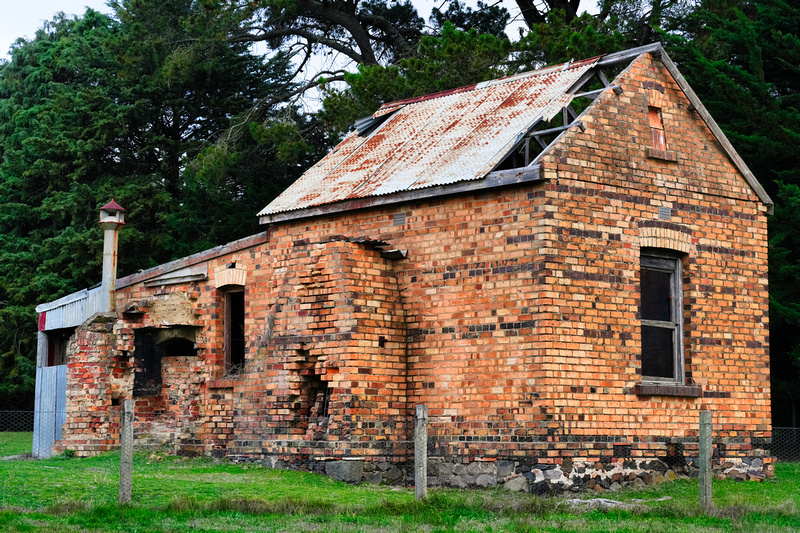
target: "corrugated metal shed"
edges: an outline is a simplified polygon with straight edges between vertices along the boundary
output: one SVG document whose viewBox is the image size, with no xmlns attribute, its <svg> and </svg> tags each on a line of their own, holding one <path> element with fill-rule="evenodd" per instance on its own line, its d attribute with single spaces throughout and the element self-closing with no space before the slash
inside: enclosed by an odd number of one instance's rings
<svg viewBox="0 0 800 533">
<path fill-rule="evenodd" d="M 541 120 L 548 120 L 573 100 L 570 90 L 596 62 L 596 59 L 561 65 L 433 95 L 385 105 L 374 114 L 375 118 L 391 113 L 389 118 L 364 138 L 355 131 L 258 214 L 264 216 L 339 202 L 445 185 L 483 178 L 505 158 L 524 135 Z"/>
</svg>

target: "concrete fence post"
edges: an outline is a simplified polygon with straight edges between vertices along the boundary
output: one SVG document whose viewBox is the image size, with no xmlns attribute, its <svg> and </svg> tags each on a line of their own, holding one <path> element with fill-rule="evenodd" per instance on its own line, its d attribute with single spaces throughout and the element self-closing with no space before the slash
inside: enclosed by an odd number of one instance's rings
<svg viewBox="0 0 800 533">
<path fill-rule="evenodd" d="M 415 492 L 416 499 L 420 500 L 427 497 L 427 451 L 428 429 L 428 410 L 427 405 L 419 404 L 415 408 L 415 429 L 414 448 Z"/>
<path fill-rule="evenodd" d="M 699 447 L 699 496 L 701 509 L 707 511 L 711 509 L 712 505 L 712 412 L 708 410 L 700 411 L 699 425 L 699 436 L 700 440 Z"/>
<path fill-rule="evenodd" d="M 120 427 L 121 445 L 119 485 L 119 503 L 126 503 L 131 501 L 132 495 L 132 463 L 134 432 L 134 399 L 125 399 L 122 403 L 122 411 L 120 417 Z"/>
</svg>

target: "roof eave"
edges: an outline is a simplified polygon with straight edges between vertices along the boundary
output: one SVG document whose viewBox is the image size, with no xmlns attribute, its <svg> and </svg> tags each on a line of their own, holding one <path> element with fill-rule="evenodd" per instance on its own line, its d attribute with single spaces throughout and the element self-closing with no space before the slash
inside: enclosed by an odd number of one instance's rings
<svg viewBox="0 0 800 533">
<path fill-rule="evenodd" d="M 162 264 L 155 267 L 116 279 L 116 288 L 120 289 L 182 269 L 218 258 L 222 256 L 253 247 L 269 241 L 269 231 L 262 232 L 222 245 Z"/>
<path fill-rule="evenodd" d="M 369 208 L 387 206 L 430 199 L 445 196 L 505 187 L 528 182 L 542 181 L 539 165 L 532 165 L 527 167 L 491 172 L 483 178 L 475 180 L 459 182 L 451 184 L 389 194 L 349 200 L 292 211 L 263 215 L 259 217 L 260 224 L 266 225 Z"/>
</svg>

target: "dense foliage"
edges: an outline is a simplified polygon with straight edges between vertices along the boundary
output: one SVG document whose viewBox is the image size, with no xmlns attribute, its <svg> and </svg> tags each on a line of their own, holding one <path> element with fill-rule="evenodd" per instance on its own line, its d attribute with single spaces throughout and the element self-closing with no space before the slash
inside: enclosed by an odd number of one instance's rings
<svg viewBox="0 0 800 533">
<path fill-rule="evenodd" d="M 800 283 L 800 235 L 797 231 L 800 220 L 797 208 L 800 204 L 800 57 L 800 7 L 784 0 L 765 0 L 755 3 L 732 0 L 707 0 L 683 22 L 684 31 L 669 37 L 669 51 L 705 105 L 776 204 L 775 213 L 770 219 L 770 341 L 773 405 L 773 423 L 777 426 L 800 424 Z"/>
<path fill-rule="evenodd" d="M 517 0 L 515 12 L 479 1 L 476 8 L 454 0 L 432 9 L 428 26 L 410 1 L 354 0 L 116 0 L 111 17 L 89 10 L 78 18 L 55 17 L 29 41 L 17 41 L 9 62 L 0 65 L 0 407 L 30 406 L 36 345 L 34 305 L 93 284 L 99 279 L 101 235 L 96 223 L 97 208 L 113 197 L 129 210 L 130 225 L 121 234 L 121 275 L 258 231 L 254 214 L 342 136 L 354 122 L 389 101 L 445 90 L 552 63 L 616 51 L 660 39 L 731 141 L 777 204 L 770 222 L 770 272 L 773 384 L 776 424 L 797 424 L 800 383 L 800 239 L 795 229 L 800 222 L 799 116 L 800 8 L 786 0 L 600 0 L 597 14 L 581 13 L 578 0 Z M 507 27 L 513 17 L 526 25 L 512 36 Z M 311 100 L 313 88 L 321 89 L 322 107 Z"/>
<path fill-rule="evenodd" d="M 247 45 L 228 42 L 232 21 L 191 0 L 126 0 L 114 4 L 114 17 L 90 10 L 78 18 L 58 17 L 39 31 L 34 39 L 14 46 L 10 61 L 0 66 L 0 287 L 0 406 L 29 406 L 36 346 L 34 305 L 92 285 L 100 279 L 102 235 L 97 223 L 97 208 L 113 198 L 128 209 L 132 224 L 120 234 L 120 273 L 130 273 L 203 248 L 253 233 L 258 229 L 254 214 L 281 188 L 300 174 L 301 163 L 270 169 L 279 142 L 245 136 L 229 138 L 225 150 L 214 150 L 213 142 L 234 124 L 258 122 L 293 110 L 282 103 L 291 87 L 286 54 L 279 51 L 267 58 L 251 54 Z"/>
</svg>

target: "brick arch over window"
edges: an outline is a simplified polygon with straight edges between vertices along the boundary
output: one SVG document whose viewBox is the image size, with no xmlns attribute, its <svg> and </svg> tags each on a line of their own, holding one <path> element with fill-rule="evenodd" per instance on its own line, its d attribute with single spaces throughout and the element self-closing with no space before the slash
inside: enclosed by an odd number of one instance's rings
<svg viewBox="0 0 800 533">
<path fill-rule="evenodd" d="M 639 239 L 641 248 L 657 248 L 669 250 L 673 250 L 684 253 L 689 253 L 692 247 L 691 238 L 691 234 L 674 229 L 663 227 L 639 227 Z"/>
<path fill-rule="evenodd" d="M 235 267 L 225 268 L 220 270 L 215 273 L 214 280 L 214 286 L 218 289 L 225 289 L 238 287 L 241 288 L 245 285 L 247 275 L 247 271 L 241 268 L 237 268 Z"/>
</svg>

